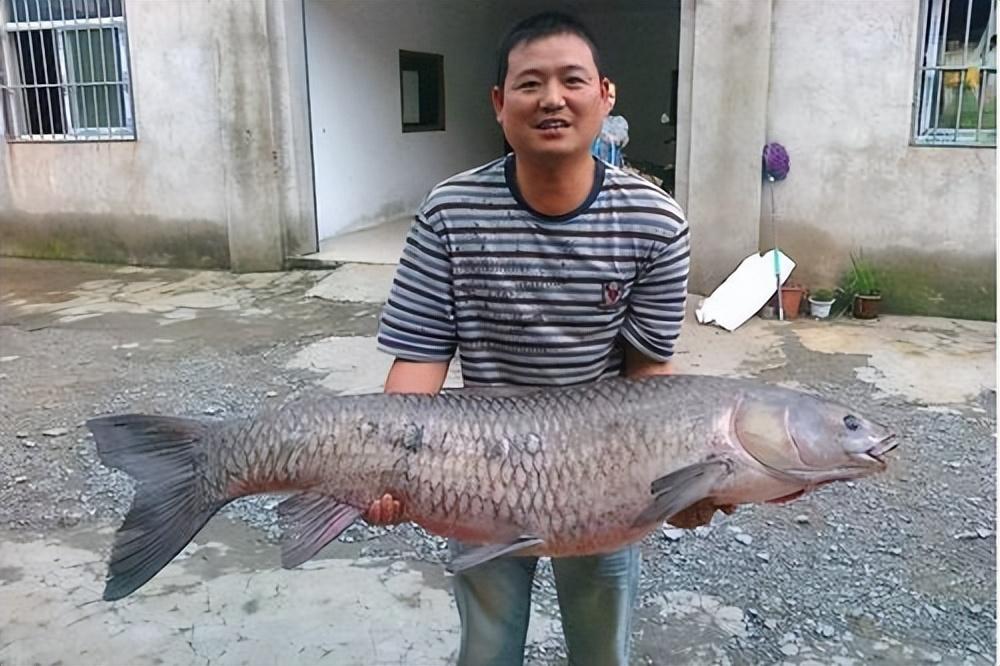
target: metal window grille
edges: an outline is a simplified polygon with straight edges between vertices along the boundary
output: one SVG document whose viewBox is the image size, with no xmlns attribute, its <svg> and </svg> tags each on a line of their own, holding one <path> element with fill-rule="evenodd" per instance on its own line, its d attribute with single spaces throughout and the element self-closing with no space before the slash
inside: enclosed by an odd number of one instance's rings
<svg viewBox="0 0 1000 666">
<path fill-rule="evenodd" d="M 997 82 L 996 57 L 996 3 L 992 0 L 925 0 L 920 60 L 917 76 L 914 143 L 926 145 L 981 146 L 996 146 L 996 104 Z"/>
<path fill-rule="evenodd" d="M 135 131 L 127 36 L 123 0 L 0 0 L 0 24 L 2 28 L 0 51 L 0 90 L 4 121 L 4 133 L 9 141 L 37 142 L 135 140 Z"/>
</svg>

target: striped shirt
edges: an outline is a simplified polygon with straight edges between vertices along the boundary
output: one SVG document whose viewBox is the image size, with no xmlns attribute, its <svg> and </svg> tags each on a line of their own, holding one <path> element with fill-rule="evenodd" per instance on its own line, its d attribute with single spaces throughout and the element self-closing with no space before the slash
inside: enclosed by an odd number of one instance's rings
<svg viewBox="0 0 1000 666">
<path fill-rule="evenodd" d="M 514 157 L 510 155 L 443 181 L 430 192 L 412 223 L 387 301 L 380 316 L 378 348 L 401 359 L 415 361 L 446 361 L 458 353 L 465 385 L 563 385 L 583 383 L 622 372 L 624 340 L 655 361 L 669 360 L 684 317 L 689 261 L 688 225 L 680 208 L 670 196 L 647 181 L 598 160 L 592 192 L 578 209 L 562 216 L 547 216 L 530 209 L 516 186 Z"/>
</svg>

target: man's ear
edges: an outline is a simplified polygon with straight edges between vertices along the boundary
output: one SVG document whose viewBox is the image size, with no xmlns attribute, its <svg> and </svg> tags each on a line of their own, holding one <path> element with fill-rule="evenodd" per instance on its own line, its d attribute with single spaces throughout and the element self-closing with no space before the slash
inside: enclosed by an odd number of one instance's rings
<svg viewBox="0 0 1000 666">
<path fill-rule="evenodd" d="M 605 114 L 609 114 L 612 109 L 612 104 L 610 98 L 610 88 L 611 84 L 610 79 L 606 77 L 602 77 L 600 84 L 601 90 L 601 98 Z"/>
<path fill-rule="evenodd" d="M 498 123 L 500 120 L 500 116 L 504 102 L 504 97 L 503 90 L 498 86 L 494 86 L 491 91 L 491 99 Z"/>
</svg>

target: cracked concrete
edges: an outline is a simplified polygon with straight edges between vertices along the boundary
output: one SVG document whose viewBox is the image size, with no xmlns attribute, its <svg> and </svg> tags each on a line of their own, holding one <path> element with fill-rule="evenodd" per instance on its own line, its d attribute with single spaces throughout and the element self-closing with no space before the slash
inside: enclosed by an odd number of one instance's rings
<svg viewBox="0 0 1000 666">
<path fill-rule="evenodd" d="M 851 322 L 851 325 L 802 327 L 795 331 L 802 344 L 812 350 L 827 354 L 859 354 L 868 356 L 867 364 L 856 369 L 858 379 L 875 385 L 884 394 L 897 394 L 928 405 L 944 405 L 965 402 L 985 390 L 996 390 L 995 324 L 991 322 L 961 321 L 920 317 L 904 317 L 884 316 L 876 323 Z"/>
<path fill-rule="evenodd" d="M 447 663 L 456 648 L 453 608 L 448 590 L 428 585 L 417 567 L 382 558 L 316 559 L 289 573 L 278 567 L 275 547 L 254 546 L 245 528 L 230 524 L 221 531 L 229 542 L 241 542 L 241 565 L 210 573 L 204 562 L 231 559 L 230 548 L 210 539 L 215 526 L 149 584 L 144 594 L 111 604 L 99 601 L 105 562 L 91 550 L 74 545 L 73 534 L 58 540 L 44 539 L 0 542 L 0 560 L 18 576 L 0 588 L 0 663 L 173 664 L 232 664 L 319 663 L 330 654 L 336 664 Z M 533 641 L 556 630 L 551 618 L 535 618 Z M 108 540 L 112 531 L 106 528 L 98 533 Z M 406 654 L 420 655 L 416 661 L 406 662 Z"/>
</svg>

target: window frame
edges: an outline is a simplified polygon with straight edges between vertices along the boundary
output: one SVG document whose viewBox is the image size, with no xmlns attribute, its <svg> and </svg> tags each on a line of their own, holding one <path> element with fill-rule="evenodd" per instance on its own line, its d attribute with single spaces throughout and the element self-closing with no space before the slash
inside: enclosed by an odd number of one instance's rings
<svg viewBox="0 0 1000 666">
<path fill-rule="evenodd" d="M 46 20 L 15 20 L 9 14 L 9 1 L 0 0 L 0 118 L 0 127 L 7 143 L 49 143 L 111 141 L 134 141 L 138 138 L 135 117 L 125 3 L 121 2 L 121 15 L 90 18 L 53 18 Z M 79 83 L 70 82 L 69 72 L 71 53 L 66 44 L 67 35 L 81 31 L 110 31 L 114 51 L 118 61 L 113 67 L 119 78 L 113 81 L 90 84 L 98 87 L 107 86 L 116 88 L 120 96 L 120 124 L 110 125 L 112 99 L 107 97 L 109 124 L 103 127 L 87 127 L 75 125 L 82 115 L 76 112 L 83 96 Z M 51 30 L 52 52 L 58 76 L 55 84 L 24 84 L 24 65 L 19 54 L 23 50 L 16 35 L 36 33 Z M 62 114 L 62 132 L 31 133 L 31 113 L 28 109 L 28 96 L 54 86 L 58 86 L 60 110 Z M 49 0 L 50 17 L 58 0 Z M 42 112 L 37 109 L 39 125 L 43 124 Z M 109 69 L 104 61 L 102 69 L 106 77 Z"/>
<path fill-rule="evenodd" d="M 964 95 L 965 74 L 971 63 L 967 61 L 960 66 L 949 66 L 938 63 L 941 51 L 940 35 L 944 18 L 943 10 L 936 24 L 934 65 L 925 65 L 929 49 L 928 23 L 935 4 L 950 8 L 950 3 L 956 0 L 921 0 L 920 5 L 915 61 L 915 71 L 909 145 L 916 147 L 943 148 L 977 148 L 996 149 L 997 127 L 986 129 L 932 127 L 931 120 L 935 113 L 941 113 L 936 108 L 944 84 L 936 81 L 945 71 L 960 71 L 959 92 L 959 107 L 956 111 L 956 123 L 961 124 L 961 100 Z M 991 76 L 997 87 L 997 68 L 993 67 L 979 67 L 981 78 L 985 81 Z M 934 100 L 924 98 L 924 85 L 932 86 Z M 995 0 L 989 0 L 995 22 L 997 9 Z M 965 43 L 964 53 L 968 56 L 969 44 Z M 972 0 L 964 6 L 969 13 Z M 985 140 L 976 140 L 985 133 Z M 940 115 L 936 120 L 940 123 Z"/>
<path fill-rule="evenodd" d="M 446 84 L 444 70 L 444 54 L 411 51 L 399 49 L 400 110 L 401 127 L 403 134 L 425 132 L 446 131 L 446 121 L 445 90 Z M 439 85 L 437 91 L 437 99 L 438 117 L 432 122 L 408 123 L 406 120 L 404 107 L 405 87 L 403 76 L 403 71 L 414 71 L 410 69 L 404 69 L 403 64 L 404 58 L 421 61 L 425 64 L 429 64 L 434 69 Z M 418 87 L 418 105 L 420 100 Z"/>
</svg>

